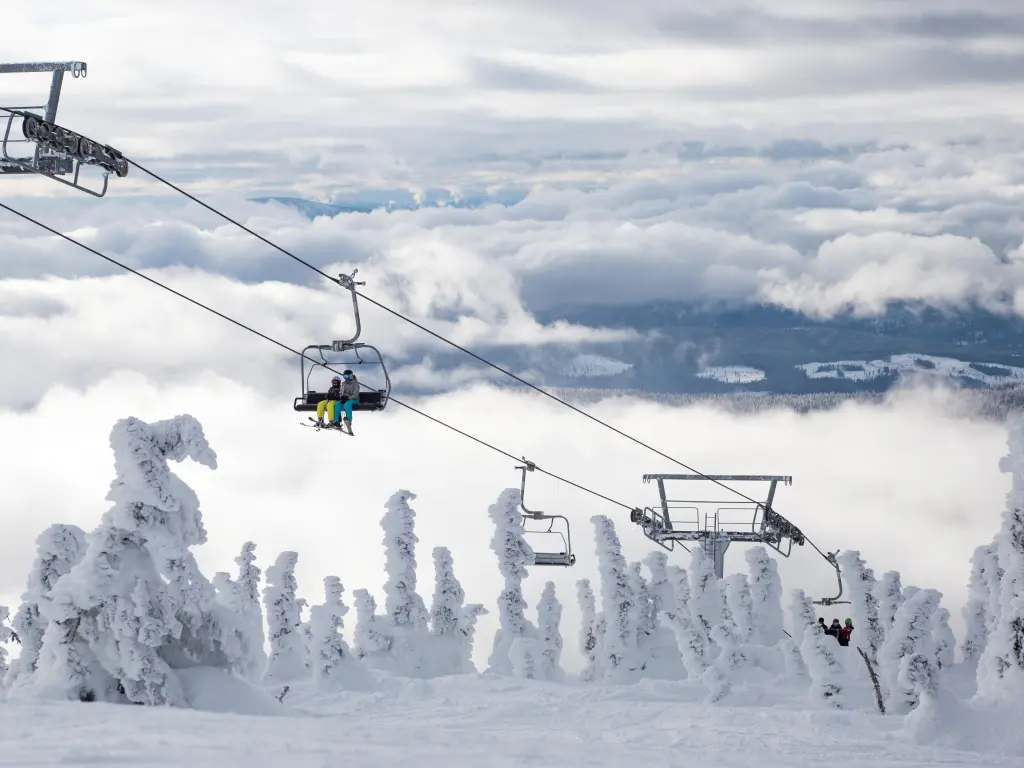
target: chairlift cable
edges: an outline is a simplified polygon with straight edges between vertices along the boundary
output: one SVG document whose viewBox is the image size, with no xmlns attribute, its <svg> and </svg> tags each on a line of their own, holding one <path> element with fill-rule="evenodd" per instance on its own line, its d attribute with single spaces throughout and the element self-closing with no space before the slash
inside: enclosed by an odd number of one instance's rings
<svg viewBox="0 0 1024 768">
<path fill-rule="evenodd" d="M 381 309 L 411 324 L 426 333 L 541 394 L 654 453 L 716 484 L 750 502 L 757 504 L 756 500 L 720 481 L 712 479 L 705 474 L 581 409 L 463 346 L 447 338 L 403 314 L 356 290 L 360 297 Z M 245 225 L 130 158 L 126 158 L 129 163 L 151 177 L 270 246 L 336 284 L 338 279 L 329 275 L 314 265 L 261 235 Z"/>
<path fill-rule="evenodd" d="M 265 334 L 155 279 L 67 235 L 0 201 L 1 208 L 43 229 L 56 236 L 81 248 L 132 274 L 229 322 L 293 354 L 314 362 L 312 358 Z M 449 424 L 391 396 L 389 400 L 433 422 L 446 428 L 518 463 L 520 458 L 488 442 Z M 582 485 L 535 465 L 536 470 L 556 480 L 615 505 L 631 510 L 633 506 L 623 503 Z M 342 373 L 328 366 L 321 366 L 335 373 Z"/>
</svg>

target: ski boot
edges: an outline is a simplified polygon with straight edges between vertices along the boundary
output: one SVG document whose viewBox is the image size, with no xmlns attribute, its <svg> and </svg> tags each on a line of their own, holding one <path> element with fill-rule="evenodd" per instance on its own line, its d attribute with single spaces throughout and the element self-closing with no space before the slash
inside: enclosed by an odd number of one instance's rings
<svg viewBox="0 0 1024 768">
<path fill-rule="evenodd" d="M 352 429 L 352 424 L 351 419 L 345 418 L 344 421 L 346 430 L 350 436 L 354 436 Z"/>
</svg>

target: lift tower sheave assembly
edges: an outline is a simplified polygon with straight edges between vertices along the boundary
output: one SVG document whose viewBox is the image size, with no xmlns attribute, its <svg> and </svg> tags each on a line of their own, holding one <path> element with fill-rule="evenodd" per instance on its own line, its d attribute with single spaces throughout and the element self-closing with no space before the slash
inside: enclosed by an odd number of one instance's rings
<svg viewBox="0 0 1024 768">
<path fill-rule="evenodd" d="M 649 507 L 631 512 L 631 521 L 641 526 L 645 536 L 669 551 L 673 550 L 677 542 L 690 541 L 699 542 L 707 553 L 713 556 L 716 577 L 724 577 L 724 554 L 733 541 L 766 544 L 784 557 L 788 557 L 794 543 L 801 546 L 807 541 L 799 529 L 776 512 L 772 506 L 778 484 L 792 485 L 792 477 L 768 475 L 648 474 L 643 477 L 644 483 L 657 482 L 660 500 L 660 510 Z M 666 481 L 753 482 L 769 484 L 763 501 L 746 500 L 732 501 L 695 498 L 670 498 L 666 488 Z"/>
<path fill-rule="evenodd" d="M 119 151 L 56 124 L 57 112 L 65 73 L 70 72 L 74 78 L 87 77 L 87 65 L 83 61 L 0 64 L 0 75 L 11 74 L 52 73 L 49 94 L 45 104 L 9 105 L 0 101 L 0 123 L 3 127 L 0 142 L 0 175 L 13 174 L 39 174 L 96 197 L 103 197 L 106 193 L 110 174 L 122 177 L 128 174 L 129 163 Z M 95 166 L 103 171 L 102 187 L 97 191 L 79 183 L 81 168 L 85 165 Z M 35 145 L 31 155 L 15 154 L 17 144 Z M 16 121 L 20 121 L 20 139 L 14 131 Z M 69 175 L 73 177 L 71 182 L 60 177 Z"/>
</svg>

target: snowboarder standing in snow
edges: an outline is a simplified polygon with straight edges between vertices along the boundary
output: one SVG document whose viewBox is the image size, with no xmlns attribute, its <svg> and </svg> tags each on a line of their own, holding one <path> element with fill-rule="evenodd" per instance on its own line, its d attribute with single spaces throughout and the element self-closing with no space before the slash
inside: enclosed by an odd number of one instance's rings
<svg viewBox="0 0 1024 768">
<path fill-rule="evenodd" d="M 330 417 L 331 425 L 340 428 L 340 413 L 343 408 L 345 412 L 345 424 L 349 433 L 352 434 L 352 414 L 354 405 L 358 402 L 359 398 L 360 385 L 352 371 L 347 369 L 342 374 L 344 385 L 338 376 L 333 377 L 325 399 L 319 402 L 317 408 L 317 424 L 323 427 L 325 411 L 330 411 Z"/>
</svg>

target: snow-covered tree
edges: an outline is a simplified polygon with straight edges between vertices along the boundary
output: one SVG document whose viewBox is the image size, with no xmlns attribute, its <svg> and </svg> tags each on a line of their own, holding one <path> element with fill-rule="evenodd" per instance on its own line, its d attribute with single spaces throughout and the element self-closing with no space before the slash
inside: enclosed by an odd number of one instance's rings
<svg viewBox="0 0 1024 768">
<path fill-rule="evenodd" d="M 322 687 L 344 675 L 345 668 L 357 664 L 356 659 L 350 654 L 350 650 L 341 633 L 344 626 L 344 617 L 349 611 L 343 600 L 344 587 L 337 576 L 328 576 L 324 578 L 325 599 L 323 604 L 312 606 L 310 610 L 311 654 L 313 674 L 318 686 Z"/>
<path fill-rule="evenodd" d="M 667 554 L 662 551 L 655 551 L 648 554 L 643 560 L 651 575 L 649 587 L 651 626 L 657 626 L 659 622 L 658 616 L 664 611 L 672 609 L 675 604 L 674 592 L 667 573 Z"/>
<path fill-rule="evenodd" d="M 291 550 L 280 553 L 274 564 L 266 570 L 267 585 L 263 591 L 269 632 L 270 653 L 264 678 L 267 682 L 288 683 L 305 677 L 307 645 L 302 626 L 300 607 L 297 595 L 297 581 L 294 573 L 299 554 Z"/>
<path fill-rule="evenodd" d="M 488 662 L 488 671 L 499 674 L 508 675 L 513 673 L 513 665 L 510 653 L 513 641 L 518 637 L 535 637 L 536 631 L 525 616 L 526 603 L 522 593 L 522 581 L 528 574 L 527 566 L 534 562 L 534 552 L 524 539 L 519 519 L 520 489 L 511 488 L 502 491 L 496 503 L 490 506 L 488 512 L 495 526 L 495 532 L 491 541 L 491 547 L 498 559 L 499 570 L 504 580 L 504 587 L 498 598 L 498 613 L 499 627 L 494 637 L 492 649 Z"/>
<path fill-rule="evenodd" d="M 995 543 L 976 547 L 971 558 L 971 573 L 968 585 L 968 600 L 962 610 L 965 623 L 965 633 L 961 648 L 965 663 L 976 665 L 985 648 L 990 624 L 993 618 L 990 611 L 992 600 L 990 575 L 998 569 L 998 561 Z"/>
<path fill-rule="evenodd" d="M 822 629 L 816 620 L 812 601 L 803 590 L 793 590 L 791 608 L 793 617 L 794 637 L 801 637 L 800 652 L 811 679 L 810 695 L 813 701 L 835 708 L 843 708 L 845 701 L 844 668 L 837 658 L 836 651 L 839 647 L 833 639 L 825 635 Z"/>
<path fill-rule="evenodd" d="M 585 681 L 592 681 L 598 676 L 598 648 L 601 638 L 598 632 L 598 621 L 595 596 L 589 579 L 584 578 L 576 582 L 577 596 L 581 614 L 581 627 L 579 637 L 579 649 L 585 659 L 585 664 L 581 674 L 581 679 Z"/>
<path fill-rule="evenodd" d="M 560 631 L 562 607 L 556 596 L 554 581 L 547 581 L 538 604 L 538 617 L 537 624 L 538 634 L 536 643 L 539 651 L 536 666 L 539 680 L 562 681 L 565 675 L 560 663 L 563 641 Z"/>
<path fill-rule="evenodd" d="M 886 710 L 894 714 L 905 714 L 918 704 L 918 696 L 914 689 L 900 682 L 901 666 L 903 660 L 918 654 L 926 655 L 937 668 L 937 660 L 932 635 L 935 618 L 942 594 L 933 589 L 919 590 L 899 606 L 892 627 L 878 653 L 881 675 L 888 693 Z"/>
<path fill-rule="evenodd" d="M 746 575 L 737 573 L 731 575 L 724 580 L 727 603 L 730 609 L 734 631 L 730 635 L 729 640 L 739 646 L 751 643 L 754 635 L 754 617 L 753 612 L 754 604 L 748 579 Z"/>
<path fill-rule="evenodd" d="M 234 609 L 241 619 L 246 628 L 244 651 L 246 675 L 251 681 L 261 679 L 267 664 L 263 612 L 260 596 L 259 586 L 262 570 L 254 564 L 256 544 L 247 540 L 234 561 L 238 567 L 238 575 L 234 582 Z"/>
<path fill-rule="evenodd" d="M 12 623 L 20 643 L 20 655 L 12 661 L 10 671 L 5 680 L 7 686 L 20 685 L 35 672 L 47 621 L 41 616 L 39 605 L 46 597 L 59 579 L 70 571 L 81 559 L 86 547 L 86 537 L 84 531 L 76 526 L 68 524 L 54 524 L 45 529 L 36 539 L 36 558 L 29 573 L 26 591 L 22 595 L 22 603 Z"/>
<path fill-rule="evenodd" d="M 934 655 L 939 669 L 951 668 L 955 660 L 956 639 L 950 625 L 950 612 L 945 608 L 940 606 L 934 615 L 934 621 L 932 641 L 934 646 Z"/>
<path fill-rule="evenodd" d="M 985 698 L 1019 700 L 1024 696 L 1024 467 L 1014 467 L 1014 487 L 1011 491 L 1010 508 L 1004 513 L 1002 529 L 997 539 L 999 563 L 1004 572 L 999 587 L 999 604 L 986 647 L 981 657 L 978 672 L 978 691 Z"/>
<path fill-rule="evenodd" d="M 750 574 L 750 587 L 753 609 L 754 641 L 762 645 L 772 646 L 784 639 L 784 618 L 782 604 L 782 585 L 777 563 L 763 546 L 756 546 L 746 550 L 745 555 Z"/>
<path fill-rule="evenodd" d="M 603 677 L 621 680 L 626 672 L 634 670 L 637 653 L 637 638 L 636 629 L 632 622 L 634 597 L 630 588 L 628 568 L 621 551 L 621 545 L 612 520 L 605 515 L 597 515 L 590 518 L 595 530 L 597 560 L 601 581 L 602 610 L 607 624 L 602 643 L 598 666 Z"/>
<path fill-rule="evenodd" d="M 445 547 L 435 547 L 432 554 L 435 568 L 435 588 L 431 610 L 431 632 L 435 649 L 432 655 L 435 675 L 461 674 L 475 671 L 470 655 L 473 630 L 470 624 L 475 625 L 478 610 L 468 611 L 464 605 L 465 592 L 455 574 L 453 560 L 450 550 Z M 470 644 L 465 642 L 468 637 Z"/>
<path fill-rule="evenodd" d="M 632 596 L 630 621 L 636 629 L 637 645 L 645 655 L 648 651 L 650 639 L 655 627 L 651 614 L 651 608 L 652 604 L 649 587 L 642 573 L 642 562 L 636 561 L 629 564 L 627 574 L 630 592 Z"/>
<path fill-rule="evenodd" d="M 476 627 L 478 616 L 488 615 L 489 611 L 481 604 L 474 603 L 465 605 L 462 610 L 462 616 L 459 623 L 458 633 L 461 642 L 459 657 L 463 662 L 465 673 L 476 673 L 476 668 L 472 661 Z"/>
<path fill-rule="evenodd" d="M 15 634 L 11 628 L 6 625 L 9 618 L 9 608 L 0 604 L 0 684 L 7 684 L 6 679 L 10 672 L 7 662 L 8 651 L 1 645 L 10 642 L 13 638 Z"/>
<path fill-rule="evenodd" d="M 536 638 L 521 636 L 517 636 L 513 641 L 509 650 L 509 655 L 512 667 L 513 676 L 523 679 L 538 679 L 538 665 L 539 647 Z"/>
<path fill-rule="evenodd" d="M 873 664 L 877 662 L 877 652 L 886 638 L 879 615 L 879 605 L 875 594 L 877 583 L 872 569 L 867 567 L 857 550 L 845 550 L 836 557 L 851 601 L 854 624 L 854 636 L 851 641 L 862 648 Z M 857 640 L 857 632 L 862 639 Z"/>
<path fill-rule="evenodd" d="M 878 609 L 879 624 L 883 631 L 884 637 L 888 639 L 896 613 L 904 599 L 900 573 L 896 571 L 887 571 L 877 583 L 874 592 Z"/>
<path fill-rule="evenodd" d="M 168 461 L 193 460 L 214 470 L 217 461 L 196 418 L 185 415 L 150 424 L 133 417 L 116 422 L 109 436 L 117 475 L 106 498 L 114 503 L 90 537 L 82 559 L 58 581 L 40 603 L 40 613 L 49 621 L 32 684 L 36 690 L 71 698 L 117 700 L 154 705 L 189 706 L 175 668 L 183 666 L 215 666 L 233 673 L 241 673 L 243 628 L 234 615 L 217 602 L 213 585 L 201 574 L 190 548 L 207 540 L 196 493 L 168 468 Z"/>
<path fill-rule="evenodd" d="M 706 637 L 710 638 L 712 628 L 726 620 L 724 596 L 721 591 L 714 570 L 714 559 L 704 551 L 703 545 L 697 544 L 691 550 L 691 558 L 689 579 L 692 596 L 690 602 L 691 611 L 701 627 Z"/>
<path fill-rule="evenodd" d="M 374 654 L 385 653 L 390 651 L 392 640 L 386 618 L 377 613 L 377 606 L 375 598 L 365 589 L 356 589 L 353 593 L 354 603 L 356 611 L 356 626 L 354 636 L 354 646 L 357 657 L 362 659 Z"/>
<path fill-rule="evenodd" d="M 408 503 L 416 498 L 415 494 L 406 490 L 399 490 L 391 496 L 385 506 L 387 511 L 381 520 L 381 526 L 384 531 L 385 567 L 388 577 L 384 587 L 386 598 L 385 609 L 394 627 L 405 627 L 415 630 L 426 630 L 428 617 L 424 602 L 416 590 L 417 586 L 415 548 L 419 540 L 415 533 L 415 512 Z"/>
<path fill-rule="evenodd" d="M 674 632 L 682 661 L 690 678 L 700 680 L 709 666 L 708 639 L 694 617 L 689 604 L 690 594 L 687 571 L 677 566 L 671 566 L 666 569 L 668 578 L 673 587 L 676 604 L 662 613 L 661 618 Z"/>
</svg>

